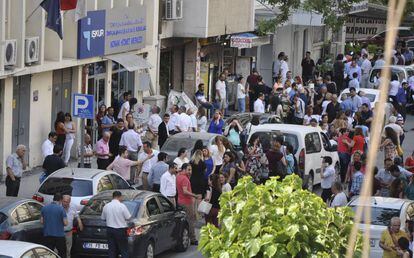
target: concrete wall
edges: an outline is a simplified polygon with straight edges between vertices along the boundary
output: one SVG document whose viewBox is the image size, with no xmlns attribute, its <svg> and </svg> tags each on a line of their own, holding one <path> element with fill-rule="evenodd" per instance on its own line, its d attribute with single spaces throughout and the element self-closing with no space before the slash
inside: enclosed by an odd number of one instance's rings
<svg viewBox="0 0 414 258">
<path fill-rule="evenodd" d="M 8 78 L 3 80 L 4 81 L 3 85 L 4 87 L 2 93 L 2 114 L 1 118 L 0 123 L 2 130 L 0 130 L 1 134 L 0 136 L 3 140 L 2 141 L 2 145 L 0 148 L 2 151 L 0 154 L 0 162 L 1 166 L 0 168 L 4 175 L 6 172 L 5 162 L 7 158 L 11 153 L 12 149 L 12 127 L 13 119 L 12 115 L 13 111 L 12 107 L 13 97 L 13 78 Z"/>
<path fill-rule="evenodd" d="M 175 37 L 196 37 L 205 38 L 208 34 L 208 30 L 209 8 L 209 4 L 212 0 L 184 0 L 183 7 L 183 19 L 169 22 L 173 24 L 173 33 Z"/>
<path fill-rule="evenodd" d="M 190 43 L 186 44 L 185 48 L 184 59 L 184 85 L 183 90 L 189 97 L 194 96 L 195 91 L 197 90 L 196 87 L 195 83 L 196 77 L 196 62 L 197 50 L 198 40 L 194 40 Z"/>
<path fill-rule="evenodd" d="M 31 84 L 30 91 L 33 96 L 33 92 L 37 90 L 39 95 L 38 101 L 34 102 L 32 96 L 30 99 L 30 121 L 29 146 L 30 156 L 29 165 L 34 166 L 40 165 L 43 161 L 41 150 L 41 146 L 43 142 L 47 137 L 50 130 L 50 126 L 52 105 L 52 89 L 53 71 L 35 74 L 31 78 Z M 44 112 L 38 112 L 42 110 Z"/>
</svg>

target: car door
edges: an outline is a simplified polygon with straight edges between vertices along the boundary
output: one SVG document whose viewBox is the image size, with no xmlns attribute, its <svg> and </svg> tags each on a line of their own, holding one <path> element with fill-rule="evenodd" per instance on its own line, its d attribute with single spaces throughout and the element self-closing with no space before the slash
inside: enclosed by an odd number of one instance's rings
<svg viewBox="0 0 414 258">
<path fill-rule="evenodd" d="M 148 218 L 149 224 L 151 227 L 151 234 L 154 238 L 155 241 L 154 246 L 156 253 L 163 252 L 161 251 L 167 250 L 164 243 L 166 242 L 165 232 L 163 226 L 163 216 L 162 211 L 159 206 L 157 199 L 155 197 L 151 197 L 146 203 L 146 207 Z"/>
<path fill-rule="evenodd" d="M 175 246 L 180 235 L 180 233 L 179 222 L 177 218 L 175 218 L 175 209 L 173 205 L 163 196 L 162 195 L 158 195 L 158 199 L 163 212 L 162 219 L 163 230 L 165 233 L 165 241 L 164 245 L 166 248 Z"/>
<path fill-rule="evenodd" d="M 36 211 L 32 214 L 27 203 L 21 203 L 12 210 L 11 215 L 12 219 L 13 217 L 14 223 L 13 227 L 14 229 L 14 233 L 12 236 L 12 240 L 17 240 L 30 242 L 42 244 L 41 242 L 43 238 L 42 227 L 39 227 L 40 214 L 36 214 Z M 34 206 L 30 208 L 37 209 Z"/>
<path fill-rule="evenodd" d="M 322 155 L 321 157 L 322 145 L 320 135 L 316 132 L 312 132 L 305 135 L 305 151 L 306 155 L 305 160 L 306 160 L 305 165 L 305 171 L 313 171 L 314 179 L 314 184 L 316 184 L 320 183 L 321 179 L 320 175 L 322 162 Z"/>
</svg>

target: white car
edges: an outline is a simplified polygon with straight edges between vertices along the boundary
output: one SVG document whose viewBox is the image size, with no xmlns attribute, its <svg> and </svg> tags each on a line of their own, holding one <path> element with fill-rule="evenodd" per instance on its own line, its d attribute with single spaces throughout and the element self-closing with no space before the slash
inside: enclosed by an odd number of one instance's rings
<svg viewBox="0 0 414 258">
<path fill-rule="evenodd" d="M 63 168 L 51 174 L 47 178 L 39 187 L 39 188 L 32 198 L 45 204 L 49 204 L 53 201 L 53 197 L 55 193 L 67 194 L 72 196 L 72 203 L 75 204 L 78 211 L 84 206 L 93 195 L 106 190 L 121 189 L 129 189 L 134 188 L 116 172 L 96 169 L 78 168 Z"/>
<path fill-rule="evenodd" d="M 337 145 L 330 142 L 329 139 L 321 129 L 308 126 L 285 124 L 263 124 L 265 125 L 252 126 L 249 137 L 247 142 L 250 143 L 250 139 L 254 136 L 259 136 L 261 141 L 262 146 L 265 152 L 270 148 L 271 140 L 279 136 L 283 137 L 285 142 L 291 144 L 294 150 L 294 154 L 298 162 L 299 174 L 303 176 L 304 185 L 308 188 L 309 191 L 313 191 L 313 186 L 321 182 L 320 171 L 321 173 L 322 158 L 328 156 L 332 158 L 337 175 L 339 175 L 340 168 L 340 164 L 337 152 Z"/>
<path fill-rule="evenodd" d="M 404 81 L 408 81 L 408 78 L 414 75 L 414 67 L 412 66 L 405 66 L 393 65 L 391 66 L 386 66 L 391 68 L 391 76 L 394 74 L 398 76 L 398 79 L 401 84 Z M 377 87 L 376 82 L 378 79 L 378 74 L 385 66 L 375 66 L 370 70 L 369 80 L 368 85 L 369 83 L 369 88 L 372 88 L 376 89 Z"/>
<path fill-rule="evenodd" d="M 359 91 L 363 91 L 364 92 L 366 97 L 370 100 L 371 106 L 373 108 L 374 108 L 376 103 L 379 101 L 380 95 L 380 90 L 376 89 L 362 88 L 361 87 Z M 342 96 L 345 95 L 349 98 L 350 94 L 349 88 L 347 88 L 343 90 L 338 98 L 338 102 L 341 103 L 342 101 Z"/>
<path fill-rule="evenodd" d="M 358 197 L 350 201 L 349 205 L 355 212 L 357 209 L 357 207 L 361 205 L 371 207 L 371 221 L 370 225 L 364 224 L 363 219 L 365 214 L 363 214 L 360 226 L 360 228 L 363 232 L 368 226 L 370 229 L 370 247 L 371 245 L 370 254 L 370 258 L 382 257 L 384 251 L 379 247 L 379 243 L 382 232 L 387 229 L 390 223 L 391 217 L 399 217 L 401 221 L 401 229 L 399 230 L 404 230 L 405 226 L 405 220 L 414 220 L 414 201 L 409 200 L 405 199 L 393 198 L 378 197 L 372 196 L 367 203 L 362 203 L 362 200 Z"/>
<path fill-rule="evenodd" d="M 19 241 L 9 240 L 0 240 L 0 257 L 5 258 L 27 258 L 36 257 L 59 258 L 59 256 L 48 248 L 44 246 L 37 244 Z"/>
</svg>

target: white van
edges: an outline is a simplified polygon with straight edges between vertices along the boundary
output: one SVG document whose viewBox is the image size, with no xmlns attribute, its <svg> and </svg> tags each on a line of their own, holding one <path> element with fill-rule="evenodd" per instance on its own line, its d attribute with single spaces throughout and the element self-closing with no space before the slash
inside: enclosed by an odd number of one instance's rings
<svg viewBox="0 0 414 258">
<path fill-rule="evenodd" d="M 321 129 L 308 126 L 285 124 L 262 124 L 264 125 L 252 126 L 248 139 L 248 143 L 250 143 L 251 136 L 258 135 L 260 138 L 262 146 L 265 152 L 270 149 L 271 140 L 279 136 L 283 136 L 285 142 L 290 144 L 293 146 L 294 154 L 297 160 L 300 175 L 303 175 L 303 180 L 304 186 L 308 188 L 309 191 L 313 191 L 313 186 L 321 182 L 320 171 L 321 173 L 322 158 L 329 155 L 333 161 L 337 175 L 340 173 L 340 164 L 337 152 L 337 145 L 331 143 L 325 133 Z"/>
<path fill-rule="evenodd" d="M 391 69 L 391 76 L 395 74 L 398 76 L 398 79 L 401 84 L 404 81 L 408 81 L 408 78 L 414 75 L 414 67 L 412 66 L 403 66 L 393 65 L 388 67 L 392 68 Z M 370 73 L 369 80 L 368 85 L 369 83 L 369 88 L 377 89 L 379 85 L 376 85 L 376 81 L 378 80 L 378 74 L 381 70 L 383 68 L 387 66 L 374 66 L 371 70 Z"/>
</svg>

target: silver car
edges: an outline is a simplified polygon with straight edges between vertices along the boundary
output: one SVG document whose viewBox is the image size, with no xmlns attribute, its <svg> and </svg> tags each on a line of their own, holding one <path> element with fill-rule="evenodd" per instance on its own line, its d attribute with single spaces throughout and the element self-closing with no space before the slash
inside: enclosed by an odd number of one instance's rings
<svg viewBox="0 0 414 258">
<path fill-rule="evenodd" d="M 67 194 L 72 196 L 72 203 L 76 205 L 78 212 L 88 202 L 91 197 L 98 193 L 106 190 L 123 189 L 133 189 L 133 187 L 117 173 L 112 171 L 108 171 L 96 169 L 76 168 L 63 168 L 48 176 L 46 180 L 40 185 L 38 191 L 33 195 L 33 199 L 43 203 L 48 204 L 52 202 L 55 193 Z"/>
<path fill-rule="evenodd" d="M 19 241 L 4 240 L 0 240 L 0 257 L 5 258 L 17 258 L 36 257 L 59 258 L 59 256 L 48 248 L 44 246 L 37 244 Z"/>
</svg>

